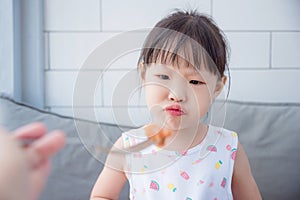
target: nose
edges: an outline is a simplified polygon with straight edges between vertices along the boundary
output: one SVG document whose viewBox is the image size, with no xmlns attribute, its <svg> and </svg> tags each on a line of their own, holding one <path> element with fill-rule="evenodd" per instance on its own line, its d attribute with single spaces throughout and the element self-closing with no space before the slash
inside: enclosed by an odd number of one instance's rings
<svg viewBox="0 0 300 200">
<path fill-rule="evenodd" d="M 174 89 L 175 88 L 171 89 L 170 88 L 168 97 L 170 101 L 179 102 L 184 102 L 186 100 L 185 91 L 182 87 L 182 89 L 178 88 Z"/>
</svg>

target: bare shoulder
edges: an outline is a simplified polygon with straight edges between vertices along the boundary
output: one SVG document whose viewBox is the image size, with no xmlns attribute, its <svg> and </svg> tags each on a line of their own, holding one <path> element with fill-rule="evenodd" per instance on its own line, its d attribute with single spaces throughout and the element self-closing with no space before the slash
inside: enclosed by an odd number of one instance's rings
<svg viewBox="0 0 300 200">
<path fill-rule="evenodd" d="M 94 186 L 91 194 L 90 199 L 118 199 L 121 191 L 127 179 L 126 176 L 124 172 L 124 165 L 125 161 L 124 154 L 120 154 L 110 153 L 107 157 L 107 159 L 105 165 L 96 182 Z M 123 140 L 121 136 L 115 143 L 112 148 L 122 148 L 123 146 Z"/>
<path fill-rule="evenodd" d="M 105 165 L 114 169 L 121 171 L 123 171 L 123 170 L 125 163 L 125 154 L 119 153 L 114 153 L 116 152 L 120 152 L 120 148 L 121 150 L 123 147 L 123 140 L 122 136 L 120 137 L 119 137 L 112 147 L 110 152 L 107 157 Z"/>
<path fill-rule="evenodd" d="M 261 196 L 257 185 L 253 177 L 251 170 L 249 161 L 245 151 L 243 147 L 239 141 L 238 145 L 235 161 L 233 173 L 232 186 L 232 188 L 234 199 L 243 199 L 248 200 L 246 199 L 252 200 L 261 199 Z"/>
<path fill-rule="evenodd" d="M 121 135 L 116 141 L 113 146 L 113 148 L 123 148 L 123 139 Z"/>
<path fill-rule="evenodd" d="M 236 155 L 234 168 L 234 172 L 238 173 L 242 173 L 251 172 L 250 167 L 249 161 L 243 146 L 242 146 L 240 142 L 238 142 L 238 146 Z"/>
</svg>

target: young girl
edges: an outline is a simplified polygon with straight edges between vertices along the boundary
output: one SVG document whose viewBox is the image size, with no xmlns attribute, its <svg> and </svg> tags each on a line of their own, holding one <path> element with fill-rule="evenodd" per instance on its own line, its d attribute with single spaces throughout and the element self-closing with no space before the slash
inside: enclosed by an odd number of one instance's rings
<svg viewBox="0 0 300 200">
<path fill-rule="evenodd" d="M 259 191 L 251 172 L 249 163 L 244 150 L 238 140 L 236 133 L 222 128 L 204 124 L 199 120 L 207 114 L 212 103 L 221 92 L 226 81 L 225 70 L 227 53 L 226 44 L 222 33 L 211 19 L 196 12 L 189 12 L 177 11 L 158 22 L 148 36 L 141 52 L 139 63 L 140 76 L 145 90 L 147 104 L 152 117 L 153 123 L 172 131 L 172 135 L 166 139 L 164 147 L 160 148 L 153 145 L 137 153 L 127 153 L 122 157 L 112 152 L 108 157 L 106 164 L 93 189 L 90 199 L 118 199 L 119 194 L 127 180 L 130 182 L 130 199 L 180 199 L 185 200 L 206 199 L 261 199 Z M 144 127 L 123 133 L 114 146 L 120 149 L 124 147 L 132 146 L 146 139 Z"/>
</svg>

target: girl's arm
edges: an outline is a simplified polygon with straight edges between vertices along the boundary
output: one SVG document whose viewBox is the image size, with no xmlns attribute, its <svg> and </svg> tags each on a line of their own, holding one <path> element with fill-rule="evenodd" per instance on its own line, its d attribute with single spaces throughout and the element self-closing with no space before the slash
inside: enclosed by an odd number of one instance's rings
<svg viewBox="0 0 300 200">
<path fill-rule="evenodd" d="M 118 199 L 121 191 L 127 179 L 123 170 L 124 168 L 125 159 L 124 155 L 118 154 L 109 154 L 106 161 L 105 165 L 96 182 L 93 188 L 90 198 L 90 200 L 95 200 L 114 199 Z M 124 146 L 123 145 L 122 138 L 119 138 L 115 145 L 116 148 L 120 148 Z"/>
<path fill-rule="evenodd" d="M 237 200 L 241 199 L 244 200 L 258 200 L 262 199 L 257 185 L 252 175 L 249 162 L 245 152 L 244 149 L 240 143 L 238 143 L 238 147 L 236 156 L 233 174 L 232 185 L 232 190 L 234 199 Z"/>
</svg>

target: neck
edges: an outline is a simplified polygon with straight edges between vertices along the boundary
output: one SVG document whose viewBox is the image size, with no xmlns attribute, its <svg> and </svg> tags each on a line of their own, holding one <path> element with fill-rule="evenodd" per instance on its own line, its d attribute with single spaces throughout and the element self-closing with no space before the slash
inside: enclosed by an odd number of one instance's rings
<svg viewBox="0 0 300 200">
<path fill-rule="evenodd" d="M 208 130 L 208 126 L 202 123 L 198 123 L 196 126 L 178 130 L 175 130 L 170 138 L 167 138 L 166 143 L 166 149 L 169 150 L 184 151 L 196 146 L 202 142 L 206 135 Z"/>
</svg>

